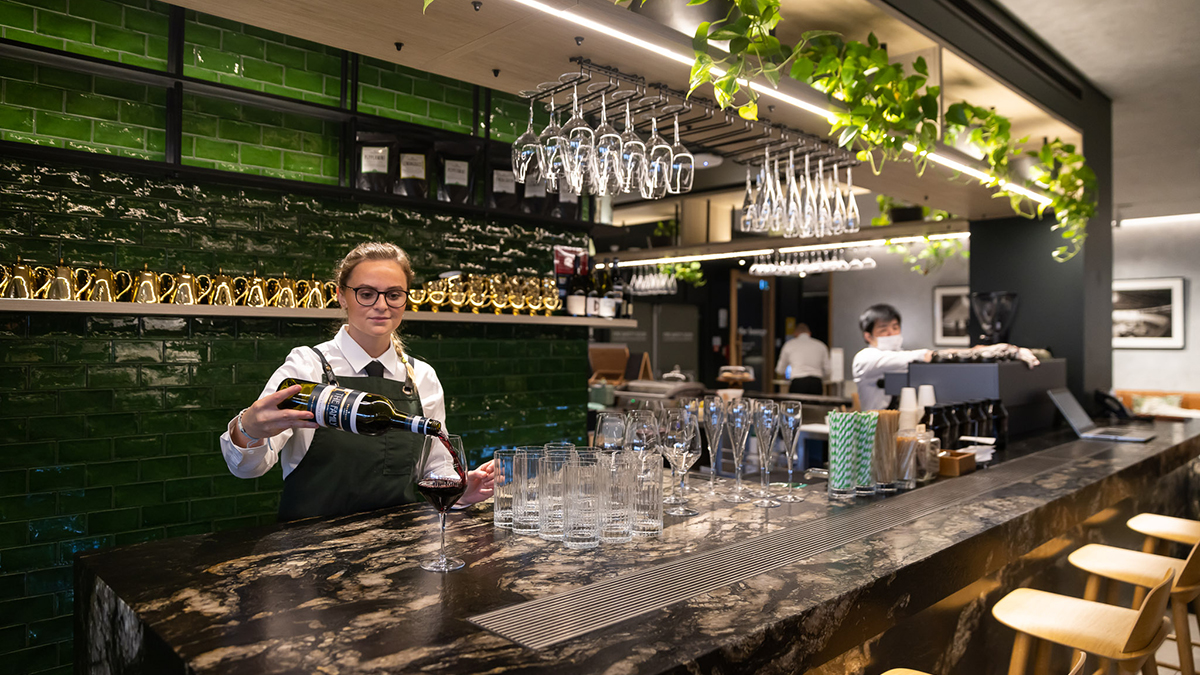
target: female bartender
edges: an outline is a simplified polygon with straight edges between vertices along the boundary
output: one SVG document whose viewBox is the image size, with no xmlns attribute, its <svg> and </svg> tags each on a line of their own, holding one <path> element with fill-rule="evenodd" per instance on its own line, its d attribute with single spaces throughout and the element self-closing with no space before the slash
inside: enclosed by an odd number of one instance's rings
<svg viewBox="0 0 1200 675">
<path fill-rule="evenodd" d="M 433 367 L 406 354 L 398 334 L 413 273 L 407 254 L 393 244 L 369 242 L 358 245 L 338 265 L 335 272 L 338 302 L 347 314 L 347 321 L 332 340 L 313 347 L 296 347 L 269 379 L 259 399 L 233 419 L 221 439 L 222 452 L 232 474 L 246 479 L 262 476 L 280 460 L 285 481 L 279 511 L 280 521 L 353 513 L 418 501 L 411 475 L 425 438 L 417 434 L 392 431 L 381 436 L 365 436 L 317 426 L 310 411 L 280 410 L 277 405 L 300 391 L 299 385 L 275 391 L 285 378 L 325 382 L 327 365 L 341 386 L 386 396 L 399 412 L 445 421 L 444 393 Z M 493 490 L 491 462 L 468 474 L 468 487 L 459 504 L 468 505 L 488 498 Z"/>
</svg>

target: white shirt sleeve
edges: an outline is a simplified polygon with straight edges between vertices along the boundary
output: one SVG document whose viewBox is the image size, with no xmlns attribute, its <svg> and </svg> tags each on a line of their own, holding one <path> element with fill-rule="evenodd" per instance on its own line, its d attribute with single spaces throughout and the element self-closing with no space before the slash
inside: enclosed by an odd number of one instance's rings
<svg viewBox="0 0 1200 675">
<path fill-rule="evenodd" d="M 221 450 L 230 471 L 233 475 L 243 478 L 254 478 L 266 474 L 279 460 L 281 454 L 289 444 L 296 442 L 296 430 L 288 429 L 266 439 L 264 443 L 250 447 L 243 447 L 233 441 L 232 434 L 236 421 L 236 417 L 230 421 L 225 433 L 220 438 Z M 285 361 L 271 376 L 258 397 L 261 398 L 276 391 L 283 380 L 289 377 L 309 381 L 319 381 L 321 368 L 319 360 L 309 347 L 292 349 Z M 312 430 L 301 430 L 305 432 L 310 441 Z"/>
<path fill-rule="evenodd" d="M 791 352 L 788 345 L 793 342 L 789 339 L 781 348 L 779 358 L 775 368 L 776 375 L 782 376 L 785 375 L 787 367 L 789 363 Z"/>
<path fill-rule="evenodd" d="M 432 366 L 420 360 L 410 356 L 416 381 L 415 385 L 420 396 L 422 409 L 424 416 L 441 422 L 444 430 L 446 417 L 445 402 L 445 393 L 436 373 Z"/>
<path fill-rule="evenodd" d="M 852 372 L 856 382 L 865 381 L 872 382 L 887 373 L 892 372 L 903 372 L 908 364 L 917 361 L 922 360 L 929 350 L 885 351 L 870 346 L 856 353 L 852 366 Z"/>
<path fill-rule="evenodd" d="M 826 345 L 822 344 L 824 351 L 824 357 L 822 363 L 822 380 L 825 382 L 830 382 L 832 373 L 830 353 L 829 349 Z"/>
</svg>

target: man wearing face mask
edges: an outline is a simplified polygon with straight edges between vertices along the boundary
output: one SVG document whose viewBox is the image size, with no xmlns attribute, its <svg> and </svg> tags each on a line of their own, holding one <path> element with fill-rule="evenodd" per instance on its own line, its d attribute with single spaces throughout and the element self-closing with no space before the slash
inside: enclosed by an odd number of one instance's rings
<svg viewBox="0 0 1200 675">
<path fill-rule="evenodd" d="M 916 361 L 930 362 L 933 352 L 927 349 L 902 350 L 901 317 L 895 308 L 887 304 L 877 304 L 868 308 L 859 318 L 859 323 L 864 339 L 869 346 L 859 351 L 855 356 L 852 363 L 853 378 L 857 386 L 861 410 L 877 410 L 887 408 L 891 397 L 884 393 L 882 382 L 885 373 L 906 371 L 909 364 Z"/>
</svg>

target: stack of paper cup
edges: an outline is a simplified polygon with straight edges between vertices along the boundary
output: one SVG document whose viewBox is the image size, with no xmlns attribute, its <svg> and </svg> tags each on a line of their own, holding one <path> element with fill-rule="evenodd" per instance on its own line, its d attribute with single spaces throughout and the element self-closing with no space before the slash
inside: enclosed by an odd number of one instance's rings
<svg viewBox="0 0 1200 675">
<path fill-rule="evenodd" d="M 918 399 L 917 390 L 911 387 L 903 387 L 901 391 L 899 405 L 898 409 L 900 413 L 899 420 L 899 429 L 914 429 L 919 422 L 921 417 L 921 411 L 918 405 Z"/>
<path fill-rule="evenodd" d="M 927 408 L 936 404 L 935 394 L 933 385 L 920 385 L 918 389 L 917 403 L 920 417 L 924 418 L 925 412 Z"/>
</svg>

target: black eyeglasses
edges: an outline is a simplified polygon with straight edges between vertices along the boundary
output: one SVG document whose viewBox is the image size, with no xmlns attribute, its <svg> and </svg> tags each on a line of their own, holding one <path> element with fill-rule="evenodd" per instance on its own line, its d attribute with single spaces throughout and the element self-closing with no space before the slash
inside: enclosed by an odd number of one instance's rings
<svg viewBox="0 0 1200 675">
<path fill-rule="evenodd" d="M 367 286 L 363 286 L 355 288 L 347 286 L 343 287 L 354 292 L 355 297 L 358 303 L 365 307 L 371 307 L 375 305 L 380 295 L 384 297 L 386 304 L 393 309 L 400 309 L 404 307 L 407 299 L 408 294 L 406 290 L 399 288 L 388 289 L 382 292 L 374 288 Z"/>
</svg>

